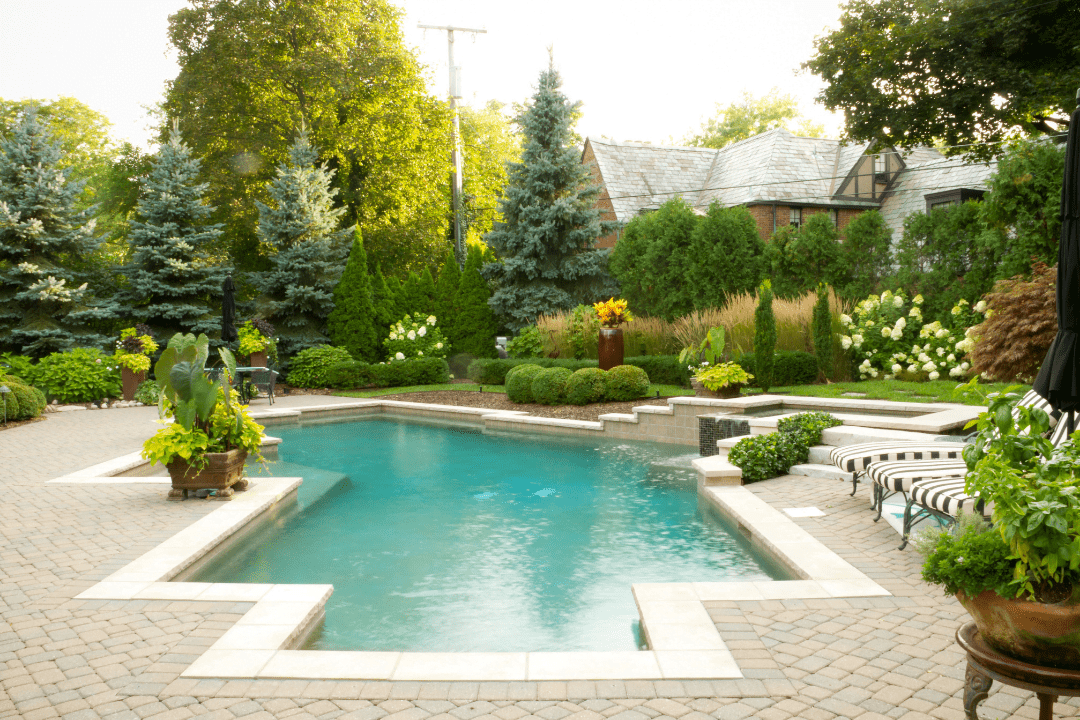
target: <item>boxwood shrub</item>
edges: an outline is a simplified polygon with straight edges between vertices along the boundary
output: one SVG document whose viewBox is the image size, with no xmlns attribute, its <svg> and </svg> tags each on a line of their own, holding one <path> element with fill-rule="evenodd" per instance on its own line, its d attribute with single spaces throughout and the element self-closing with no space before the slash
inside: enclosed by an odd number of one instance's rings
<svg viewBox="0 0 1080 720">
<path fill-rule="evenodd" d="M 573 375 L 572 371 L 564 367 L 552 367 L 543 369 L 536 373 L 531 386 L 531 391 L 534 401 L 541 404 L 550 405 L 565 404 L 565 388 L 568 380 Z"/>
<path fill-rule="evenodd" d="M 565 389 L 567 403 L 577 405 L 585 405 L 603 400 L 606 388 L 606 372 L 597 368 L 583 368 L 573 373 L 567 381 Z"/>
<path fill-rule="evenodd" d="M 351 355 L 345 348 L 335 347 L 328 345 L 322 345 L 305 349 L 293 357 L 287 379 L 287 383 L 291 386 L 307 388 L 320 388 L 329 386 L 328 373 L 329 369 L 335 365 L 352 359 Z"/>
<path fill-rule="evenodd" d="M 471 381 L 485 385 L 504 385 L 507 372 L 512 368 L 524 364 L 533 364 L 543 367 L 563 367 L 573 371 L 585 368 L 597 368 L 597 360 L 556 359 L 546 358 L 522 358 L 520 359 L 476 359 L 468 366 L 467 375 Z M 677 356 L 642 356 L 625 358 L 623 364 L 642 368 L 653 383 L 689 386 L 689 373 L 686 368 L 678 363 Z"/>
<path fill-rule="evenodd" d="M 774 355 L 774 361 L 772 386 L 784 386 L 810 384 L 815 382 L 818 377 L 818 365 L 816 357 L 810 353 L 801 351 L 777 351 Z M 754 368 L 754 353 L 747 353 L 736 358 L 735 362 L 741 366 L 746 372 L 756 376 Z M 756 386 L 756 382 L 751 383 Z"/>
<path fill-rule="evenodd" d="M 638 367 L 627 365 L 621 365 L 610 369 L 606 373 L 605 399 L 611 401 L 628 401 L 644 397 L 648 394 L 649 384 L 649 378 L 645 371 Z"/>
<path fill-rule="evenodd" d="M 520 403 L 533 403 L 532 383 L 538 373 L 545 369 L 541 366 L 533 364 L 521 364 L 512 368 L 505 375 L 505 386 L 507 397 L 511 402 Z"/>
</svg>

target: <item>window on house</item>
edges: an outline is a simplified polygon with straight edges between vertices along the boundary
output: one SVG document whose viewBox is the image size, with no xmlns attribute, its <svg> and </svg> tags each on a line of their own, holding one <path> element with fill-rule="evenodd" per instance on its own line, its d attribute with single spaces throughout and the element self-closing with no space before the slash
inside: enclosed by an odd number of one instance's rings
<svg viewBox="0 0 1080 720">
<path fill-rule="evenodd" d="M 873 156 L 873 172 L 875 176 L 881 173 L 885 173 L 886 167 L 885 157 L 879 154 Z"/>
<path fill-rule="evenodd" d="M 839 214 L 837 209 L 829 209 L 829 217 L 834 227 L 838 227 Z"/>
<path fill-rule="evenodd" d="M 796 207 L 791 207 L 790 212 L 789 223 L 792 227 L 797 228 L 801 226 L 802 222 L 802 208 Z"/>
</svg>

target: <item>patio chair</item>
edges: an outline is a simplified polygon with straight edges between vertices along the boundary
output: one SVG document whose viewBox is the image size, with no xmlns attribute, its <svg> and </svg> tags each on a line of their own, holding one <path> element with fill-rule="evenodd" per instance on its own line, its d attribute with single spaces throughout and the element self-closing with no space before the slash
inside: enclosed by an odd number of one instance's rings
<svg viewBox="0 0 1080 720">
<path fill-rule="evenodd" d="M 276 378 L 278 374 L 271 365 L 265 369 L 253 370 L 250 374 L 250 384 L 262 392 L 266 394 L 270 405 L 274 404 L 275 400 L 275 392 Z"/>
<path fill-rule="evenodd" d="M 961 438 L 954 442 L 938 441 L 886 441 L 839 446 L 831 451 L 830 458 L 834 465 L 844 471 L 852 473 L 853 496 L 855 495 L 860 479 L 866 475 L 866 469 L 870 464 L 881 462 L 944 460 L 960 460 L 964 442 Z M 1048 401 L 1031 389 L 1016 405 L 1042 409 L 1049 413 L 1053 413 Z M 872 496 L 872 510 L 877 507 L 878 494 Z M 1051 414 L 1052 427 L 1056 417 Z"/>
</svg>

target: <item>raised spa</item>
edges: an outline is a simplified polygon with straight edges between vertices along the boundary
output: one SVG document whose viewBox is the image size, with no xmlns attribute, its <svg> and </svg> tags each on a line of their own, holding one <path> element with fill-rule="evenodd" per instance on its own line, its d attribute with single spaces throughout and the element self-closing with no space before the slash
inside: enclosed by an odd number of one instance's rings
<svg viewBox="0 0 1080 720">
<path fill-rule="evenodd" d="M 229 544 L 183 579 L 208 582 L 333 583 L 324 621 L 306 641 L 307 649 L 449 651 L 631 650 L 642 646 L 631 583 L 787 579 L 780 568 L 758 555 L 707 506 L 699 503 L 687 449 L 665 445 L 485 433 L 473 428 L 431 424 L 380 415 L 369 419 L 274 428 L 283 441 L 268 471 L 275 476 L 304 476 L 296 504 Z"/>
</svg>

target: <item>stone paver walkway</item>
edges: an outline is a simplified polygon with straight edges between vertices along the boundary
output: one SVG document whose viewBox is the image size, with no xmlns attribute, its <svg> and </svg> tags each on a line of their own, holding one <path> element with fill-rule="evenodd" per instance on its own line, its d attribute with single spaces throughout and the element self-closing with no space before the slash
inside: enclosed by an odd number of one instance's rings
<svg viewBox="0 0 1080 720">
<path fill-rule="evenodd" d="M 912 550 L 897 551 L 897 534 L 883 523 L 872 524 L 865 486 L 856 498 L 848 498 L 843 483 L 791 476 L 752 485 L 752 490 L 777 508 L 818 505 L 827 515 L 796 522 L 892 593 L 887 598 L 711 603 L 708 609 L 748 679 L 737 681 L 628 681 L 524 683 L 425 683 L 185 680 L 178 675 L 250 606 L 230 603 L 77 601 L 71 598 L 218 506 L 212 501 L 166 502 L 162 485 L 46 485 L 44 481 L 139 449 L 142 440 L 155 430 L 153 408 L 51 414 L 46 421 L 0 431 L 0 718 L 87 720 L 183 720 L 196 716 L 210 720 L 287 718 L 332 720 L 520 720 L 530 715 L 545 720 L 647 720 L 651 718 L 690 720 L 885 718 L 960 720 L 964 664 L 952 636 L 966 615 L 957 603 L 919 580 L 920 557 Z M 1029 693 L 996 685 L 981 711 L 984 718 L 1037 718 L 1037 704 Z M 327 397 L 286 397 L 276 408 L 336 401 Z M 1056 705 L 1056 717 L 1077 717 L 1076 701 Z"/>
</svg>

